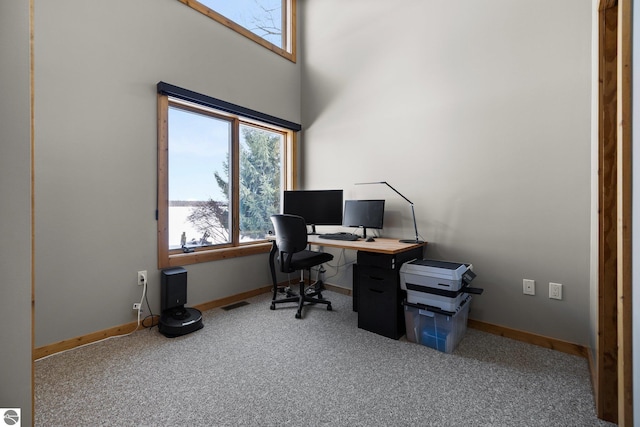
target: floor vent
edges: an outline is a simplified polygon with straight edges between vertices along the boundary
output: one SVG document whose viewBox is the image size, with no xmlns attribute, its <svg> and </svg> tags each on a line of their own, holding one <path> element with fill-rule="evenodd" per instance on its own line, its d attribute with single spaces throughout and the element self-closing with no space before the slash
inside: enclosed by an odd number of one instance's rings
<svg viewBox="0 0 640 427">
<path fill-rule="evenodd" d="M 249 304 L 249 303 L 245 301 L 240 301 L 242 302 L 235 303 L 221 308 L 224 310 L 227 311 L 244 306 Z"/>
</svg>

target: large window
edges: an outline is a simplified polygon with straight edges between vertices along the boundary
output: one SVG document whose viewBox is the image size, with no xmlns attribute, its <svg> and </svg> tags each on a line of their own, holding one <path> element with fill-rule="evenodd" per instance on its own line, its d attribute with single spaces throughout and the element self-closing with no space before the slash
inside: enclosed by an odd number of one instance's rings
<svg viewBox="0 0 640 427">
<path fill-rule="evenodd" d="M 267 48 L 294 62 L 296 61 L 296 0 L 178 0 L 192 8 Z"/>
<path fill-rule="evenodd" d="M 265 252 L 270 248 L 264 236 L 272 228 L 269 216 L 280 211 L 282 192 L 291 187 L 293 169 L 293 146 L 294 130 L 232 112 L 227 110 L 251 111 L 219 101 L 224 110 L 192 101 L 190 96 L 172 96 L 159 89 L 158 170 L 158 247 L 160 268 Z"/>
</svg>

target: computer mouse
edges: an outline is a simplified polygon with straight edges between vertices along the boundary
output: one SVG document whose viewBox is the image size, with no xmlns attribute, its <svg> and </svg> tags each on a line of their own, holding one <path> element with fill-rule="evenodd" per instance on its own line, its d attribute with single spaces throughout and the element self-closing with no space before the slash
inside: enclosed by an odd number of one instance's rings
<svg viewBox="0 0 640 427">
<path fill-rule="evenodd" d="M 368 237 L 366 240 L 366 242 L 375 242 L 375 239 L 372 237 Z"/>
</svg>

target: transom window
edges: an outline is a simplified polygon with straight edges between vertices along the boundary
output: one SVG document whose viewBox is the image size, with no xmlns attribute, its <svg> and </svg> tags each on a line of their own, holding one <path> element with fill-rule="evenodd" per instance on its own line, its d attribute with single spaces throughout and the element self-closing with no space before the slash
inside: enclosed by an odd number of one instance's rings
<svg viewBox="0 0 640 427">
<path fill-rule="evenodd" d="M 272 228 L 269 216 L 280 211 L 282 192 L 291 186 L 294 130 L 193 102 L 181 98 L 159 93 L 158 171 L 158 247 L 160 268 L 265 252 L 270 248 L 264 236 Z"/>
<path fill-rule="evenodd" d="M 295 41 L 296 35 L 296 0 L 177 0 L 252 40 L 294 62 L 296 61 Z"/>
</svg>

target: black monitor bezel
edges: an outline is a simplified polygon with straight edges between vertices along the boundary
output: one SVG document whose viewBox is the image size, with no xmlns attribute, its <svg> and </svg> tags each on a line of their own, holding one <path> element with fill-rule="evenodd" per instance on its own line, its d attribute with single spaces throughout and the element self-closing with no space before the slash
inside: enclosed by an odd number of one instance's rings
<svg viewBox="0 0 640 427">
<path fill-rule="evenodd" d="M 307 224 L 312 227 L 315 234 L 315 226 L 329 226 L 342 225 L 343 217 L 343 189 L 330 189 L 328 190 L 287 190 L 283 192 L 283 198 L 282 211 L 286 214 L 292 214 L 302 216 Z M 291 198 L 296 198 L 296 206 L 290 205 L 294 200 Z M 301 205 L 303 201 L 307 202 Z"/>
<path fill-rule="evenodd" d="M 349 199 L 351 200 L 344 200 L 343 217 L 342 227 L 361 227 L 364 229 L 382 229 L 384 225 L 384 215 L 385 199 L 375 199 L 361 200 Z M 369 220 L 363 221 L 365 220 L 356 221 L 351 218 L 347 222 L 348 208 L 349 207 L 357 205 L 374 204 L 381 206 L 381 213 L 379 216 L 379 221 L 374 222 Z M 355 223 L 359 221 L 359 225 Z"/>
</svg>

